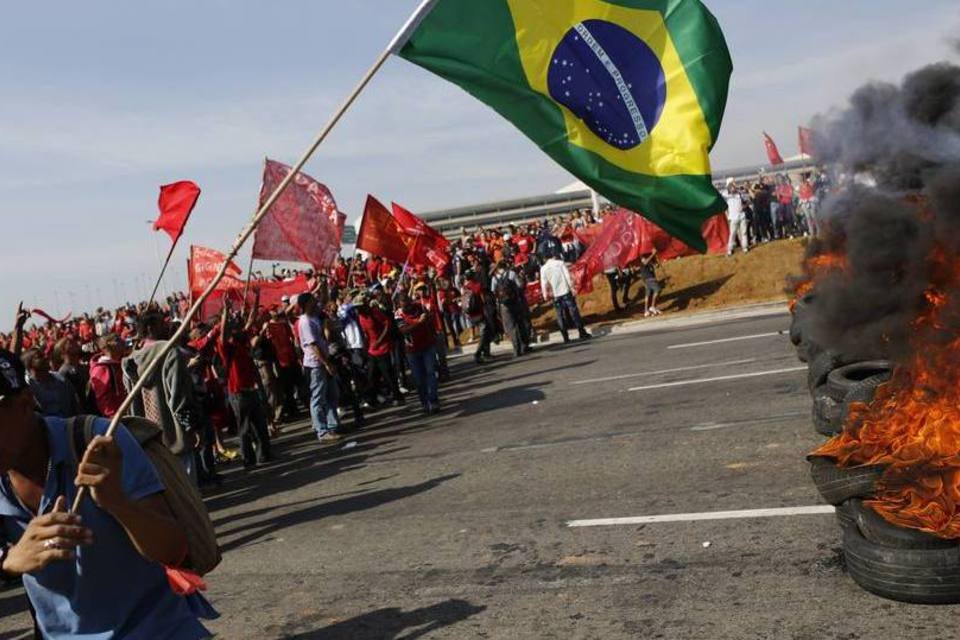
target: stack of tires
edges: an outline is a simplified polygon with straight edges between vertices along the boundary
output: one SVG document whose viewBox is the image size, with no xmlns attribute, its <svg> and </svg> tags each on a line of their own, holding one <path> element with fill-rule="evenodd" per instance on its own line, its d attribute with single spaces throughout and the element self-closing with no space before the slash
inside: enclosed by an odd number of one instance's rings
<svg viewBox="0 0 960 640">
<path fill-rule="evenodd" d="M 877 483 L 884 471 L 882 465 L 842 469 L 832 459 L 810 456 L 812 478 L 824 500 L 837 508 L 837 518 L 843 533 L 843 549 L 848 573 L 862 588 L 877 595 L 899 601 L 923 604 L 960 604 L 960 542 L 940 538 L 928 533 L 891 524 L 863 502 L 877 498 Z M 816 344 L 805 327 L 816 306 L 816 294 L 807 294 L 796 305 L 789 335 L 800 359 L 808 364 L 808 380 L 812 401 L 812 419 L 815 431 L 821 435 L 831 437 L 842 433 L 851 403 L 870 403 L 873 399 L 879 386 L 892 378 L 892 364 L 884 359 L 866 360 L 854 359 Z"/>
<path fill-rule="evenodd" d="M 892 378 L 892 364 L 884 359 L 864 360 L 850 357 L 817 344 L 807 327 L 816 308 L 816 293 L 809 293 L 800 299 L 794 307 L 790 332 L 790 339 L 796 348 L 799 359 L 808 364 L 808 384 L 812 399 L 812 421 L 816 432 L 829 438 L 842 432 L 849 405 L 855 402 L 868 403 L 872 401 L 878 387 Z"/>
<path fill-rule="evenodd" d="M 876 484 L 884 470 L 882 466 L 874 466 L 845 469 L 838 468 L 834 461 L 824 458 L 811 458 L 812 476 L 823 498 L 837 507 L 837 518 L 843 533 L 843 549 L 847 570 L 856 583 L 869 592 L 897 601 L 921 604 L 960 604 L 960 543 L 956 540 L 946 540 L 922 531 L 897 526 L 888 522 L 863 502 L 876 497 Z"/>
</svg>

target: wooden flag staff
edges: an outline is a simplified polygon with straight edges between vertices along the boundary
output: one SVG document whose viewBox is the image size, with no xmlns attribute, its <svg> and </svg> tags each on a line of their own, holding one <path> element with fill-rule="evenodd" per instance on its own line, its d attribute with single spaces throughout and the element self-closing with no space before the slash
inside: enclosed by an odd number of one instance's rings
<svg viewBox="0 0 960 640">
<path fill-rule="evenodd" d="M 424 0 L 400 31 L 381 54 L 326 124 L 285 178 L 259 209 L 237 238 L 215 277 L 200 296 L 194 302 L 177 330 L 143 372 L 116 412 L 105 435 L 110 436 L 114 434 L 122 416 L 130 409 L 135 397 L 139 394 L 169 353 L 189 330 L 192 321 L 199 312 L 204 303 L 224 277 L 231 263 L 278 199 L 324 141 L 387 60 L 406 40 L 436 0 Z M 71 512 L 76 512 L 86 495 L 86 487 L 80 487 L 71 508 Z"/>
</svg>

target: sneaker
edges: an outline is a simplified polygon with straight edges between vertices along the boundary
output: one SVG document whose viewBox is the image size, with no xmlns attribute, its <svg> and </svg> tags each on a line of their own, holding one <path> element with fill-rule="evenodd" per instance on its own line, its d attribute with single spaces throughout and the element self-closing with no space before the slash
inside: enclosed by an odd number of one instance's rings
<svg viewBox="0 0 960 640">
<path fill-rule="evenodd" d="M 338 407 L 336 411 L 338 417 L 341 418 L 346 414 L 345 409 Z"/>
<path fill-rule="evenodd" d="M 410 390 L 404 386 L 400 384 L 399 388 L 401 392 L 401 393 L 405 394 L 410 393 Z"/>
<path fill-rule="evenodd" d="M 342 440 L 341 436 L 333 432 L 327 432 L 318 438 L 318 439 L 321 444 L 334 444 L 338 443 Z"/>
<path fill-rule="evenodd" d="M 361 403 L 361 408 L 365 409 L 369 409 L 373 407 L 372 406 L 369 401 L 365 401 Z"/>
<path fill-rule="evenodd" d="M 590 340 L 594 337 L 589 333 L 585 331 L 580 333 L 579 338 L 582 341 Z"/>
</svg>

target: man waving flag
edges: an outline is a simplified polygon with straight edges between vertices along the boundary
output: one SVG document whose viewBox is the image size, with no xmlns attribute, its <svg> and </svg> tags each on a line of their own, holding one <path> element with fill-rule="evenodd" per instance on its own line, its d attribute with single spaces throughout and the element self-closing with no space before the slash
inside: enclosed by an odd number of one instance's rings
<svg viewBox="0 0 960 640">
<path fill-rule="evenodd" d="M 395 53 L 455 83 L 502 114 L 562 166 L 615 203 L 639 212 L 691 246 L 705 249 L 700 225 L 725 207 L 711 182 L 709 152 L 718 137 L 733 65 L 717 19 L 697 0 L 429 0 L 397 42 Z"/>
</svg>

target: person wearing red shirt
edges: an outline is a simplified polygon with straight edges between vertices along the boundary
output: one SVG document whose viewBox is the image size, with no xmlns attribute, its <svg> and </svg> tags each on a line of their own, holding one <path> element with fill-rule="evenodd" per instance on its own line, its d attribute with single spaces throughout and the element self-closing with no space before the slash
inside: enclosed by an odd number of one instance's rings
<svg viewBox="0 0 960 640">
<path fill-rule="evenodd" d="M 228 324 L 229 303 L 226 303 L 222 312 L 217 349 L 227 371 L 229 402 L 237 422 L 244 466 L 249 467 L 256 463 L 263 464 L 270 461 L 270 439 L 265 411 L 257 390 L 257 371 L 250 351 L 253 311 L 245 327 Z"/>
<path fill-rule="evenodd" d="M 381 261 L 377 256 L 373 255 L 367 260 L 365 267 L 368 282 L 372 284 L 378 281 L 378 279 L 381 267 Z"/>
<path fill-rule="evenodd" d="M 295 396 L 297 387 L 301 374 L 298 357 L 296 351 L 294 335 L 289 322 L 281 316 L 279 310 L 273 308 L 270 312 L 270 318 L 266 325 L 266 332 L 276 354 L 278 371 L 277 376 L 283 398 L 283 406 L 288 418 L 293 418 L 298 412 Z"/>
<path fill-rule="evenodd" d="M 395 404 L 399 406 L 405 403 L 399 387 L 398 377 L 392 362 L 391 354 L 395 345 L 391 336 L 391 325 L 389 317 L 379 309 L 369 305 L 366 295 L 360 294 L 354 301 L 360 325 L 366 339 L 369 364 L 367 369 L 368 381 L 367 387 L 370 392 L 369 402 L 376 405 L 376 377 L 378 373 L 383 379 L 393 396 Z"/>
<path fill-rule="evenodd" d="M 405 291 L 401 290 L 398 295 L 396 315 L 400 332 L 404 337 L 407 357 L 415 382 L 420 400 L 426 414 L 431 415 L 437 412 L 439 405 L 436 369 L 436 334 L 433 313 L 424 308 L 422 304 L 412 299 Z"/>
<path fill-rule="evenodd" d="M 346 263 L 342 257 L 339 257 L 336 262 L 333 268 L 333 275 L 335 281 L 340 288 L 347 288 L 348 284 L 347 280 L 349 271 Z"/>
<path fill-rule="evenodd" d="M 775 194 L 780 207 L 778 209 L 780 225 L 791 238 L 798 232 L 796 225 L 793 202 L 794 190 L 789 178 L 782 175 L 776 188 Z"/>
<path fill-rule="evenodd" d="M 427 312 L 433 316 L 433 320 L 437 358 L 437 370 L 440 381 L 448 381 L 450 377 L 449 368 L 447 362 L 447 344 L 441 308 L 438 299 L 430 286 L 424 282 L 420 282 L 413 288 L 418 301 Z"/>
<path fill-rule="evenodd" d="M 100 339 L 100 347 L 103 354 L 91 362 L 89 371 L 90 403 L 102 417 L 113 418 L 126 396 L 121 365 L 125 350 L 120 338 L 115 334 L 109 334 Z"/>
<path fill-rule="evenodd" d="M 439 299 L 444 321 L 448 332 L 452 337 L 455 351 L 461 347 L 460 336 L 463 330 L 462 321 L 462 314 L 459 303 L 459 296 L 456 290 L 452 285 L 449 279 L 441 278 L 440 281 Z"/>
</svg>

